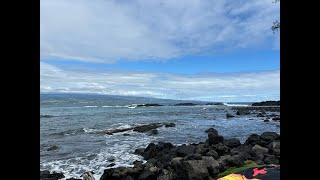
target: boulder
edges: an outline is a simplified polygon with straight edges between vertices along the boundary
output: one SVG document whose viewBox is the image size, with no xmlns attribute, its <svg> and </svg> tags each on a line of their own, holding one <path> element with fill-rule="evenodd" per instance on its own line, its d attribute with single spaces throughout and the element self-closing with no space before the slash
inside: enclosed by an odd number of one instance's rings
<svg viewBox="0 0 320 180">
<path fill-rule="evenodd" d="M 261 140 L 259 144 L 263 146 L 266 146 L 271 142 L 275 140 L 279 140 L 280 139 L 280 135 L 275 132 L 265 132 L 260 135 Z"/>
<path fill-rule="evenodd" d="M 264 156 L 264 160 L 263 160 L 265 164 L 279 164 L 279 162 L 278 158 L 274 155 L 267 154 Z"/>
<path fill-rule="evenodd" d="M 224 140 L 224 144 L 229 147 L 232 148 L 233 148 L 237 147 L 241 145 L 240 140 L 236 138 L 230 138 L 232 139 L 228 139 Z"/>
<path fill-rule="evenodd" d="M 269 149 L 271 153 L 277 156 L 280 156 L 280 141 L 273 141 L 275 142 L 271 142 L 268 146 L 268 150 Z"/>
<path fill-rule="evenodd" d="M 179 169 L 175 169 L 175 170 L 177 173 L 178 179 L 193 180 L 198 180 L 209 179 L 210 175 L 217 175 L 215 174 L 219 173 L 219 165 L 217 161 L 212 158 L 214 157 L 208 157 L 204 156 L 202 160 L 192 160 L 182 161 L 182 162 L 179 167 Z"/>
<path fill-rule="evenodd" d="M 260 136 L 256 134 L 251 134 L 247 139 L 245 143 L 247 145 L 254 145 L 259 143 L 260 141 Z"/>
<path fill-rule="evenodd" d="M 157 178 L 157 174 L 159 173 L 159 168 L 152 166 L 154 167 L 146 168 L 144 169 L 140 175 L 139 174 L 138 180 L 153 180 Z"/>
<path fill-rule="evenodd" d="M 201 160 L 202 158 L 203 157 L 199 154 L 191 154 L 186 156 L 185 155 L 184 160 Z"/>
<path fill-rule="evenodd" d="M 229 153 L 230 152 L 230 148 L 229 148 L 225 145 L 222 143 L 217 143 L 219 144 L 212 145 L 212 148 L 220 155 L 218 156 L 222 156 Z"/>
<path fill-rule="evenodd" d="M 224 140 L 223 136 L 217 135 L 216 133 L 210 132 L 208 134 L 208 141 L 209 145 L 218 144 L 218 143 L 222 143 Z"/>
<path fill-rule="evenodd" d="M 157 180 L 173 180 L 173 176 L 174 176 L 172 171 L 170 171 L 166 169 L 162 169 L 161 172 L 157 178 Z"/>
<path fill-rule="evenodd" d="M 234 155 L 232 156 L 227 156 L 224 160 L 223 164 L 225 165 L 223 166 L 232 167 L 239 167 L 243 165 L 245 160 L 243 157 L 244 156 L 238 155 Z"/>
<path fill-rule="evenodd" d="M 150 143 L 144 151 L 143 156 L 146 160 L 150 159 L 154 157 L 158 154 L 158 150 L 156 145 L 154 143 Z"/>
<path fill-rule="evenodd" d="M 134 154 L 141 155 L 142 156 L 144 152 L 145 148 L 139 148 L 135 150 Z"/>
<path fill-rule="evenodd" d="M 219 158 L 219 154 L 214 150 L 210 150 L 204 155 L 209 156 L 210 156 L 214 158 L 214 159 L 218 159 Z"/>
<path fill-rule="evenodd" d="M 268 153 L 269 150 L 266 148 L 259 145 L 256 145 L 252 147 L 253 157 L 254 160 L 258 160 L 262 161 L 264 157 L 264 155 Z"/>
<path fill-rule="evenodd" d="M 226 118 L 231 118 L 235 117 L 235 116 L 229 113 L 227 113 L 226 116 Z"/>
<path fill-rule="evenodd" d="M 207 133 L 212 133 L 216 135 L 218 135 L 218 131 L 217 130 L 213 128 L 210 128 L 205 131 Z"/>
<path fill-rule="evenodd" d="M 250 114 L 249 110 L 245 109 L 239 109 L 236 113 L 236 115 L 240 115 L 238 116 L 243 115 L 249 115 Z"/>
<path fill-rule="evenodd" d="M 243 159 L 247 160 L 250 159 L 251 159 L 251 154 L 253 154 L 252 147 L 249 145 L 241 145 L 235 148 L 231 149 L 230 154 L 233 155 L 239 155 L 243 157 Z"/>
<path fill-rule="evenodd" d="M 179 157 L 184 157 L 188 155 L 193 154 L 195 151 L 196 147 L 192 145 L 188 145 L 188 146 L 184 144 L 182 145 L 177 147 L 176 151 L 176 155 Z"/>
<path fill-rule="evenodd" d="M 267 154 L 269 150 L 266 148 L 259 145 L 256 145 L 252 147 L 252 151 L 257 154 Z"/>
<path fill-rule="evenodd" d="M 65 177 L 63 174 L 64 173 L 53 172 L 51 173 L 47 170 L 43 171 L 40 171 L 40 180 L 57 180 L 61 179 Z"/>
</svg>

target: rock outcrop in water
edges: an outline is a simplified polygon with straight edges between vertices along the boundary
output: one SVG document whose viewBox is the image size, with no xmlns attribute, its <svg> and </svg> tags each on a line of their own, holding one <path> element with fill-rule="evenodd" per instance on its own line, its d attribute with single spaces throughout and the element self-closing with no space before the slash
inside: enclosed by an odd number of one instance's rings
<svg viewBox="0 0 320 180">
<path fill-rule="evenodd" d="M 175 127 L 175 124 L 173 123 L 166 122 L 162 123 L 152 123 L 144 125 L 139 125 L 134 127 L 124 128 L 115 129 L 103 131 L 102 133 L 104 134 L 111 135 L 115 133 L 124 132 L 132 130 L 136 132 L 144 133 L 146 132 L 150 132 L 153 134 L 156 134 L 154 130 L 152 133 L 151 131 L 163 126 L 168 127 Z"/>
<path fill-rule="evenodd" d="M 160 106 L 164 106 L 159 104 L 154 104 L 148 103 L 150 104 L 138 104 L 137 107 L 149 107 Z"/>
<path fill-rule="evenodd" d="M 241 144 L 237 138 L 227 139 L 218 134 L 217 130 L 211 128 L 207 130 L 208 134 L 208 138 L 206 142 L 195 144 L 175 146 L 170 143 L 160 142 L 157 144 L 151 143 L 144 149 L 138 149 L 134 152 L 144 157 L 147 162 L 144 164 L 138 161 L 134 162 L 134 167 L 131 168 L 121 167 L 110 169 L 106 169 L 100 179 L 101 180 L 107 180 L 111 179 L 116 180 L 150 180 L 154 179 L 159 180 L 177 180 L 181 179 L 188 180 L 201 180 L 205 179 L 216 178 L 219 173 L 223 172 L 228 168 L 242 166 L 246 160 L 251 160 L 261 164 L 279 164 L 280 158 L 280 135 L 273 132 L 266 132 L 260 135 L 254 134 L 248 137 L 245 143 Z"/>
<path fill-rule="evenodd" d="M 174 106 L 195 106 L 198 104 L 192 103 L 176 103 L 178 104 L 174 104 Z"/>
</svg>

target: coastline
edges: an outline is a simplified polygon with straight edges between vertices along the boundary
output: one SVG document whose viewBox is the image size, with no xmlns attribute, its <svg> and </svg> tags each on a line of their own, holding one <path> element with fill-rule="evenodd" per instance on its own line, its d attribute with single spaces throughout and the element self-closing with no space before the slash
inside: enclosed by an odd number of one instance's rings
<svg viewBox="0 0 320 180">
<path fill-rule="evenodd" d="M 168 142 L 151 143 L 145 148 L 136 150 L 135 154 L 141 155 L 147 163 L 137 161 L 133 163 L 133 167 L 120 167 L 112 168 L 112 166 L 108 167 L 100 178 L 101 180 L 108 179 L 151 179 L 167 180 L 182 179 L 215 179 L 219 174 L 224 172 L 230 168 L 243 166 L 249 160 L 254 162 L 258 165 L 279 164 L 280 158 L 280 135 L 274 132 L 266 132 L 260 135 L 256 134 L 251 135 L 247 138 L 246 142 L 241 144 L 240 141 L 234 138 L 230 139 L 226 139 L 222 136 L 218 134 L 217 130 L 210 128 L 208 131 L 208 139 L 204 142 L 175 146 Z M 232 115 L 237 116 L 247 115 L 247 113 L 257 115 L 257 117 L 262 117 L 271 118 L 270 114 L 265 112 L 280 112 L 280 106 L 229 106 L 226 108 L 232 110 Z M 63 173 L 56 172 L 41 171 L 40 180 L 59 179 L 63 178 Z M 68 179 L 76 179 L 77 177 Z M 280 114 L 279 119 L 280 122 Z"/>
</svg>

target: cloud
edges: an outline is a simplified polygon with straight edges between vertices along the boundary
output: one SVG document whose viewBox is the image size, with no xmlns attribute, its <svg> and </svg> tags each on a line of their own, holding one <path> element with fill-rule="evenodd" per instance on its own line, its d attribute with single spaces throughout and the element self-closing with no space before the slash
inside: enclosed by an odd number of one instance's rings
<svg viewBox="0 0 320 180">
<path fill-rule="evenodd" d="M 271 31 L 272 22 L 279 17 L 279 5 L 273 4 L 271 0 L 241 0 L 237 1 L 219 0 L 161 0 L 157 1 L 143 0 L 111 0 L 107 1 L 103 0 L 40 0 L 40 11 L 41 15 L 40 26 L 41 59 L 51 58 L 60 59 L 69 59 L 93 62 L 112 63 L 120 59 L 135 60 L 163 60 L 196 53 L 218 53 L 225 50 L 232 50 L 242 48 L 263 48 L 278 47 L 279 39 Z"/>
<path fill-rule="evenodd" d="M 80 70 L 65 70 L 49 64 L 41 62 L 40 75 L 40 91 L 43 92 L 92 93 L 137 96 L 176 99 L 204 100 L 225 101 L 254 101 L 274 99 L 279 99 L 280 85 L 280 74 L 279 70 L 250 73 L 233 73 L 211 74 L 201 74 L 191 75 L 160 73 L 124 72 L 95 72 Z"/>
</svg>

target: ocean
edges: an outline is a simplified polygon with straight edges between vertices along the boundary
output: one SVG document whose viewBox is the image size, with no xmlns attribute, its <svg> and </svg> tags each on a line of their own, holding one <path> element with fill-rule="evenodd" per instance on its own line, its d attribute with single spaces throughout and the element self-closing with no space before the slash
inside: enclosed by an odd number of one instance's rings
<svg viewBox="0 0 320 180">
<path fill-rule="evenodd" d="M 149 143 L 162 141 L 169 142 L 177 145 L 181 144 L 196 143 L 206 140 L 207 136 L 206 129 L 213 127 L 219 131 L 219 133 L 227 138 L 238 138 L 243 142 L 250 134 L 255 133 L 260 134 L 266 131 L 274 131 L 280 133 L 280 127 L 279 122 L 263 122 L 259 117 L 248 115 L 226 119 L 226 112 L 231 112 L 230 106 L 247 106 L 251 103 L 235 103 L 226 102 L 222 105 L 205 105 L 209 102 L 193 101 L 183 101 L 136 97 L 84 94 L 40 94 L 40 170 L 47 170 L 59 172 L 63 172 L 66 178 L 74 177 L 78 177 L 85 171 L 94 171 L 96 179 L 99 179 L 103 172 L 112 162 L 116 165 L 112 167 L 125 166 L 132 166 L 132 162 L 136 160 L 143 160 L 143 158 L 132 153 L 138 148 L 145 148 Z M 139 125 L 159 122 L 171 122 L 177 125 L 174 127 L 162 127 L 158 128 L 159 133 L 155 135 L 131 131 L 106 135 L 100 133 L 105 130 L 110 130 L 118 128 L 127 128 Z M 163 106 L 140 107 L 129 106 L 133 104 L 159 104 Z M 193 103 L 198 105 L 188 106 L 174 106 L 179 103 Z"/>
</svg>

